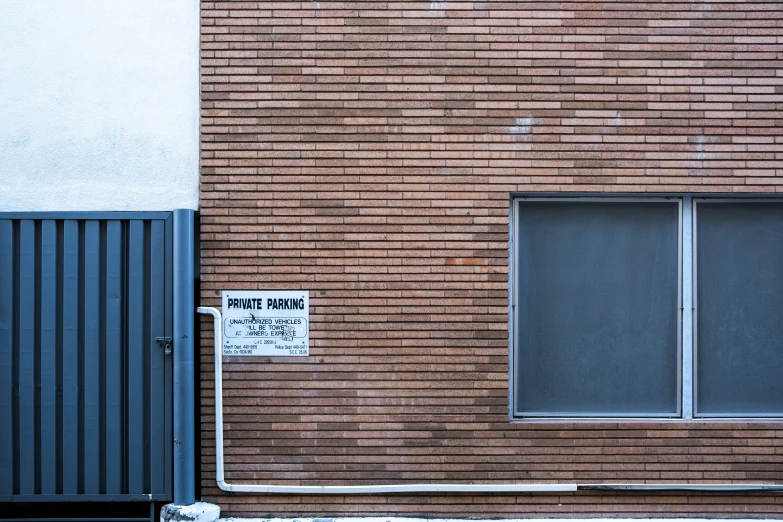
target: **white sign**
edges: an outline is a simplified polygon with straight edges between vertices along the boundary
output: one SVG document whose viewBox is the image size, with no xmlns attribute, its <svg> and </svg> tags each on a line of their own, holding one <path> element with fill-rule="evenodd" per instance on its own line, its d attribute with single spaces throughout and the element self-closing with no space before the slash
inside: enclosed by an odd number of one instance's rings
<svg viewBox="0 0 783 522">
<path fill-rule="evenodd" d="M 223 356 L 309 356 L 309 296 L 307 291 L 222 291 L 223 339 Z"/>
</svg>

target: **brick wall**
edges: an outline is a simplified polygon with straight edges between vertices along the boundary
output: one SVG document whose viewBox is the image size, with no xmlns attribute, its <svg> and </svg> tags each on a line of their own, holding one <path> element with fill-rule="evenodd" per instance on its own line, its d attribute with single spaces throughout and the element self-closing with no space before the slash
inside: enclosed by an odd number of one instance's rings
<svg viewBox="0 0 783 522">
<path fill-rule="evenodd" d="M 311 357 L 294 359 L 236 358 L 225 365 L 226 474 L 231 483 L 350 484 L 413 482 L 783 482 L 783 423 L 679 422 L 510 423 L 508 417 L 508 195 L 513 192 L 783 192 L 781 134 L 783 13 L 780 4 L 694 1 L 684 2 L 202 2 L 202 305 L 219 306 L 222 289 L 307 289 L 311 300 Z M 227 515 L 349 515 L 510 516 L 642 515 L 781 516 L 783 497 L 771 495 L 647 494 L 486 495 L 317 497 L 224 495 L 215 486 L 211 323 L 202 325 L 202 485 L 205 499 L 219 503 Z"/>
</svg>

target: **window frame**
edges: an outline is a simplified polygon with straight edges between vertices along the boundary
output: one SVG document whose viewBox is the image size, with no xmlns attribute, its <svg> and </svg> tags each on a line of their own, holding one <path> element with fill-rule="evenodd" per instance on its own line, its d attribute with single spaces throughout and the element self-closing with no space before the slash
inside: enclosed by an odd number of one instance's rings
<svg viewBox="0 0 783 522">
<path fill-rule="evenodd" d="M 697 258 L 696 246 L 697 238 L 697 215 L 699 203 L 773 202 L 782 203 L 783 198 L 762 194 L 732 195 L 726 194 L 649 194 L 511 193 L 510 197 L 509 264 L 509 395 L 508 407 L 510 421 L 595 421 L 606 420 L 629 421 L 714 421 L 737 420 L 762 422 L 782 418 L 780 413 L 762 414 L 700 414 L 697 409 L 697 315 L 698 311 L 696 278 Z M 529 201 L 610 202 L 678 202 L 678 257 L 677 368 L 678 406 L 676 414 L 669 415 L 641 414 L 595 415 L 521 412 L 517 410 L 517 359 L 515 355 L 519 345 L 519 330 L 517 313 L 518 303 L 516 279 L 520 269 L 520 261 L 516 254 L 517 232 L 519 228 L 520 203 Z"/>
</svg>

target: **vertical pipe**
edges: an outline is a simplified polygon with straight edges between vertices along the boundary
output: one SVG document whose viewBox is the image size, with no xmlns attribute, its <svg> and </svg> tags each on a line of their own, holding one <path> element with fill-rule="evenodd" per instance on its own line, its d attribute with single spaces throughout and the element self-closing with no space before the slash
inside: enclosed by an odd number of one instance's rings
<svg viewBox="0 0 783 522">
<path fill-rule="evenodd" d="M 224 480 L 224 456 L 223 433 L 223 414 L 222 391 L 222 351 L 223 347 L 222 318 L 220 310 L 210 307 L 198 307 L 196 311 L 200 314 L 209 314 L 213 316 L 214 332 L 214 358 L 215 380 L 215 396 L 216 456 L 216 479 L 219 487 L 223 488 Z"/>
<path fill-rule="evenodd" d="M 193 343 L 194 321 L 193 269 L 194 211 L 187 209 L 176 209 L 174 213 L 173 283 L 174 289 L 173 303 L 174 311 L 173 351 L 174 367 L 174 505 L 190 505 L 195 502 L 194 449 L 194 351 Z"/>
</svg>

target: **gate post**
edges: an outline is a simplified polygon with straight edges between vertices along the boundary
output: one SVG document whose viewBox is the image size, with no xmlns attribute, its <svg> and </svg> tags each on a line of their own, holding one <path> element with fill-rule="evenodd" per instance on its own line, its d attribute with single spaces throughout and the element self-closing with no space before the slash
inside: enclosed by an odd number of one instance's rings
<svg viewBox="0 0 783 522">
<path fill-rule="evenodd" d="M 176 209 L 173 216 L 174 241 L 173 256 L 174 322 L 173 326 L 174 392 L 173 452 L 174 456 L 174 492 L 173 503 L 163 506 L 160 516 L 161 522 L 188 520 L 195 522 L 214 522 L 220 517 L 220 508 L 216 505 L 195 501 L 195 430 L 194 407 L 195 396 L 194 353 L 194 319 L 195 315 L 194 290 L 194 210 Z"/>
</svg>

